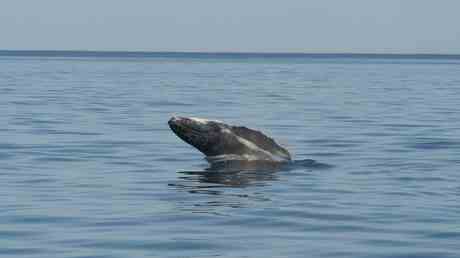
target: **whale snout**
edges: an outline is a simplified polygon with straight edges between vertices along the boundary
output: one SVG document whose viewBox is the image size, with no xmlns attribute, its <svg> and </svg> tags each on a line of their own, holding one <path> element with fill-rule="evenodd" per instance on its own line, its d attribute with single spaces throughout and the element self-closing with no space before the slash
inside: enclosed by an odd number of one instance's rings
<svg viewBox="0 0 460 258">
<path fill-rule="evenodd" d="M 191 131 L 196 131 L 199 129 L 199 125 L 192 119 L 184 117 L 177 116 L 173 116 L 168 122 L 169 127 L 177 134 L 181 134 L 181 135 Z"/>
<path fill-rule="evenodd" d="M 172 116 L 174 117 L 171 117 L 168 121 L 168 125 L 171 126 L 177 124 L 180 119 L 180 117 Z"/>
<path fill-rule="evenodd" d="M 168 122 L 169 127 L 173 130 L 176 134 L 180 132 L 178 131 L 180 127 L 183 127 L 183 118 L 181 117 L 173 116 Z"/>
<path fill-rule="evenodd" d="M 184 126 L 190 123 L 189 119 L 184 117 L 177 116 L 172 116 L 168 122 L 169 126 Z"/>
</svg>

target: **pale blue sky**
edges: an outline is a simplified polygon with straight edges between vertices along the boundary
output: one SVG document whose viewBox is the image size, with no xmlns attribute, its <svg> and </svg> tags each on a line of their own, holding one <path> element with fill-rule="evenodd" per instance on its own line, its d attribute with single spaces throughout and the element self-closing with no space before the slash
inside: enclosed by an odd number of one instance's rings
<svg viewBox="0 0 460 258">
<path fill-rule="evenodd" d="M 276 0 L 131 0 L 0 0 L 0 49 L 75 50 L 170 51 L 212 51 L 265 52 L 314 52 L 439 53 L 460 54 L 460 0 Z"/>
</svg>

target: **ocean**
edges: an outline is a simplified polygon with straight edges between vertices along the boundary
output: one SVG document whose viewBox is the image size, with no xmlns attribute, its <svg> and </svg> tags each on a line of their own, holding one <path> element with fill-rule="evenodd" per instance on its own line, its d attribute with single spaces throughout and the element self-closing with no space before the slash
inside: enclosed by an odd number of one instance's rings
<svg viewBox="0 0 460 258">
<path fill-rule="evenodd" d="M 0 239 L 0 257 L 112 258 L 137 257 L 326 257 L 379 258 L 390 257 L 460 257 L 460 56 L 408 55 L 186 53 L 20 51 L 0 51 Z M 296 166 L 277 171 L 237 171 L 230 173 L 211 172 L 203 155 L 173 134 L 166 123 L 172 115 L 203 117 L 261 130 L 291 151 Z"/>
</svg>

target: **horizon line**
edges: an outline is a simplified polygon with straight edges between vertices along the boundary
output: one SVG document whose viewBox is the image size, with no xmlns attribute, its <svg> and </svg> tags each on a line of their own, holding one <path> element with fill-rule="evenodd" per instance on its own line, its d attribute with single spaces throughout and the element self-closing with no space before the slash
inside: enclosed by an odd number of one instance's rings
<svg viewBox="0 0 460 258">
<path fill-rule="evenodd" d="M 90 56 L 96 54 L 104 54 L 113 55 L 120 54 L 137 56 L 140 55 L 180 55 L 195 54 L 223 56 L 227 55 L 256 56 L 274 56 L 272 57 L 281 56 L 320 56 L 325 57 L 327 56 L 356 57 L 360 56 L 365 57 L 382 57 L 386 56 L 393 57 L 428 57 L 460 58 L 460 53 L 456 54 L 438 53 L 418 53 L 414 52 L 402 53 L 390 52 L 392 53 L 368 52 L 282 52 L 284 51 L 276 52 L 263 52 L 241 51 L 156 51 L 134 50 L 32 50 L 0 49 L 0 56 L 5 56 L 17 54 L 34 54 L 38 56 L 41 54 L 47 56 L 51 54 L 56 56 L 68 54 L 80 54 Z"/>
</svg>

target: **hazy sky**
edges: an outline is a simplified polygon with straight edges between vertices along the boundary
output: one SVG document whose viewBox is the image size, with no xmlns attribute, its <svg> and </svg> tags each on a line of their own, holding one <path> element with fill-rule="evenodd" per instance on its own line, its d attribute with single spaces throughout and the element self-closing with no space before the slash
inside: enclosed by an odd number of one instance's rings
<svg viewBox="0 0 460 258">
<path fill-rule="evenodd" d="M 268 52 L 367 52 L 390 53 L 447 53 L 460 54 L 460 0 L 454 0 L 245 0 L 96 0 L 0 0 L 0 49 L 79 50 L 168 51 L 213 51 Z"/>
</svg>

